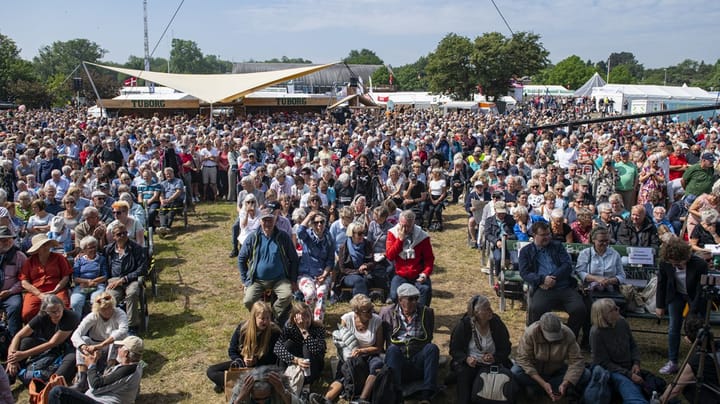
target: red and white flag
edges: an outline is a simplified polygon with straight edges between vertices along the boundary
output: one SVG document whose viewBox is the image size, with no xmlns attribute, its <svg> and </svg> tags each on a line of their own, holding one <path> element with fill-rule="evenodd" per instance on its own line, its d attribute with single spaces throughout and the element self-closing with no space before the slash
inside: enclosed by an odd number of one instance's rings
<svg viewBox="0 0 720 404">
<path fill-rule="evenodd" d="M 129 87 L 133 87 L 137 86 L 137 78 L 135 77 L 130 77 L 124 81 L 124 86 Z"/>
</svg>

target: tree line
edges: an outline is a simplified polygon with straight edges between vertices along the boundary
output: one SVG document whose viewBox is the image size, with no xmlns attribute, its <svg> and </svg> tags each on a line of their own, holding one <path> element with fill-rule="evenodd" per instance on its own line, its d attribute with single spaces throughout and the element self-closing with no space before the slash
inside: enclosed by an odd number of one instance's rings
<svg viewBox="0 0 720 404">
<path fill-rule="evenodd" d="M 572 55 L 553 66 L 549 61 L 549 53 L 542 44 L 540 35 L 529 32 L 518 32 L 509 38 L 497 32 L 489 32 L 473 39 L 450 33 L 440 40 L 435 50 L 411 63 L 395 67 L 386 64 L 374 51 L 368 49 L 352 50 L 342 61 L 349 64 L 382 65 L 371 77 L 375 85 L 391 85 L 397 91 L 428 91 L 439 94 L 448 94 L 459 100 L 470 99 L 478 90 L 490 97 L 504 96 L 512 82 L 529 80 L 535 84 L 559 84 L 571 89 L 577 89 L 597 71 L 603 78 L 609 77 L 611 83 L 629 84 L 688 85 L 717 91 L 720 86 L 720 59 L 713 64 L 687 59 L 677 65 L 647 70 L 630 52 L 611 53 L 606 60 L 594 62 Z M 40 49 L 31 62 L 20 57 L 20 50 L 11 38 L 0 33 L 0 102 L 9 101 L 33 107 L 64 106 L 77 94 L 93 99 L 95 94 L 88 80 L 83 80 L 80 91 L 73 89 L 73 77 L 85 77 L 84 72 L 76 68 L 84 61 L 135 69 L 144 70 L 144 57 L 131 55 L 125 63 L 101 61 L 108 52 L 98 44 L 87 39 L 74 39 L 67 41 L 57 41 Z M 204 54 L 196 42 L 177 38 L 172 40 L 170 58 L 150 58 L 151 71 L 198 74 L 230 73 L 234 64 L 215 55 Z M 117 94 L 126 76 L 90 67 L 89 72 L 101 98 L 112 98 Z M 310 59 L 283 57 L 262 61 L 249 60 L 249 62 L 311 64 Z"/>
</svg>

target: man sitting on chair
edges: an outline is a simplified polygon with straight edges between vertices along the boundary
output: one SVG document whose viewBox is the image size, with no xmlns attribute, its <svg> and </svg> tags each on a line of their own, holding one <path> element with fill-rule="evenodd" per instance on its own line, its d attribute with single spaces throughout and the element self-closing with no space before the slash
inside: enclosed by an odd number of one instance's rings
<svg viewBox="0 0 720 404">
<path fill-rule="evenodd" d="M 519 269 L 521 277 L 531 286 L 530 296 L 532 297 L 528 307 L 528 326 L 538 320 L 542 314 L 560 308 L 569 313 L 568 326 L 573 332 L 577 336 L 586 317 L 586 308 L 581 296 L 577 291 L 577 281 L 572 275 L 573 270 L 571 258 L 564 246 L 560 243 L 551 239 L 549 224 L 542 222 L 535 222 L 532 227 L 534 241 L 520 250 L 519 257 Z"/>
</svg>

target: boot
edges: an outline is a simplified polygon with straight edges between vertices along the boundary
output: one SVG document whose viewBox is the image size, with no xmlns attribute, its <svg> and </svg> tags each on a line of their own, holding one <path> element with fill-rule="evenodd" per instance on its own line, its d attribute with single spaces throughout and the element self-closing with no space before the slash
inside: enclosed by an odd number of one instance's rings
<svg viewBox="0 0 720 404">
<path fill-rule="evenodd" d="M 76 382 L 69 388 L 84 394 L 88 389 L 89 388 L 87 376 L 87 372 L 78 372 L 77 376 L 76 377 Z"/>
</svg>

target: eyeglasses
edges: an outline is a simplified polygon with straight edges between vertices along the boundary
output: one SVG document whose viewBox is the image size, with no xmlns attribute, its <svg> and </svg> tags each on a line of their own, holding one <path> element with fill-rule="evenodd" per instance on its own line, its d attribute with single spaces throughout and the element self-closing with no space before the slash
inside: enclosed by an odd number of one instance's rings
<svg viewBox="0 0 720 404">
<path fill-rule="evenodd" d="M 62 308 L 58 308 L 60 309 L 50 310 L 45 310 L 45 313 L 49 315 L 55 315 L 62 314 L 63 310 Z"/>
<path fill-rule="evenodd" d="M 254 204 L 257 202 L 255 201 L 247 201 L 246 204 Z"/>
<path fill-rule="evenodd" d="M 77 202 L 73 201 L 66 201 L 65 204 L 67 205 L 71 204 L 75 204 Z"/>
<path fill-rule="evenodd" d="M 94 302 L 99 304 L 103 302 L 104 301 L 109 301 L 113 298 L 112 297 L 111 295 L 107 295 L 100 297 L 95 300 L 96 301 Z"/>
<path fill-rule="evenodd" d="M 103 197 L 95 197 L 96 199 L 100 200 L 104 200 L 107 198 Z"/>
<path fill-rule="evenodd" d="M 125 231 L 126 232 L 121 232 L 113 233 L 114 237 L 122 237 L 127 236 L 128 233 Z"/>
<path fill-rule="evenodd" d="M 317 225 L 325 224 L 325 222 L 323 221 L 314 221 L 314 224 Z"/>
<path fill-rule="evenodd" d="M 126 211 L 114 211 L 112 212 L 114 215 L 118 215 L 123 213 Z"/>
<path fill-rule="evenodd" d="M 97 249 L 97 245 L 93 244 L 94 245 L 89 245 L 84 248 L 88 250 Z"/>
<path fill-rule="evenodd" d="M 356 310 L 355 313 L 360 314 L 369 314 L 373 313 L 373 310 L 369 309 L 367 310 Z"/>
<path fill-rule="evenodd" d="M 529 188 L 539 188 L 539 185 L 533 185 Z"/>
</svg>

